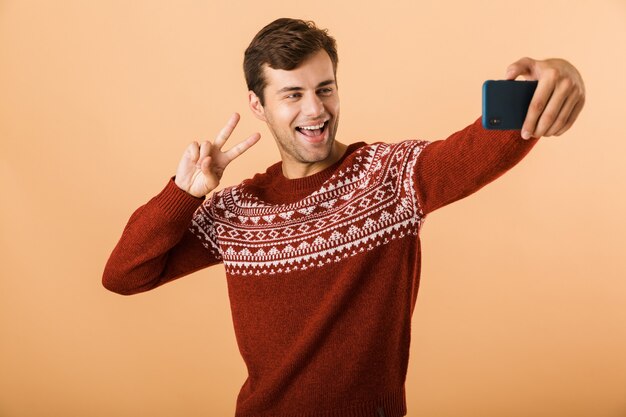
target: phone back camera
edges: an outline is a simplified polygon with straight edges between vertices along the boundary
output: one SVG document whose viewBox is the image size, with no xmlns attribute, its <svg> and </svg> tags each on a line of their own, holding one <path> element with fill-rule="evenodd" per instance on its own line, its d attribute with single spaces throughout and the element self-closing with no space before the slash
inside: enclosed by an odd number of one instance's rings
<svg viewBox="0 0 626 417">
<path fill-rule="evenodd" d="M 492 126 L 499 126 L 502 122 L 503 121 L 499 118 L 495 117 L 489 119 L 489 125 Z"/>
</svg>

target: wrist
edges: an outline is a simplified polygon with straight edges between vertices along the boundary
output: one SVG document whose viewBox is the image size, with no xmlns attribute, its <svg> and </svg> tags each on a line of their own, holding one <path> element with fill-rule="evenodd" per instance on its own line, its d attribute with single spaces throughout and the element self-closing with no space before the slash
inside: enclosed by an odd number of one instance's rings
<svg viewBox="0 0 626 417">
<path fill-rule="evenodd" d="M 191 192 L 190 189 L 191 187 L 187 186 L 187 185 L 180 182 L 176 176 L 172 176 L 171 180 L 176 186 L 179 190 L 183 192 L 189 196 L 194 198 L 196 199 L 200 199 L 204 200 L 205 196 L 206 195 L 197 195 Z"/>
</svg>

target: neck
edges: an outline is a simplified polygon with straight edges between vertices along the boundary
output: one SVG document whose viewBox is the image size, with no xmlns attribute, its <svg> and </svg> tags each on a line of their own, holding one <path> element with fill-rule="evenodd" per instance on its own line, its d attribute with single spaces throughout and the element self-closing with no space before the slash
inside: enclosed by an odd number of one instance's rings
<svg viewBox="0 0 626 417">
<path fill-rule="evenodd" d="M 347 149 L 347 145 L 335 141 L 332 149 L 328 157 L 321 161 L 311 162 L 303 162 L 291 160 L 283 157 L 282 162 L 282 172 L 284 177 L 288 179 L 294 179 L 306 177 L 320 172 L 329 167 L 341 159 Z"/>
</svg>

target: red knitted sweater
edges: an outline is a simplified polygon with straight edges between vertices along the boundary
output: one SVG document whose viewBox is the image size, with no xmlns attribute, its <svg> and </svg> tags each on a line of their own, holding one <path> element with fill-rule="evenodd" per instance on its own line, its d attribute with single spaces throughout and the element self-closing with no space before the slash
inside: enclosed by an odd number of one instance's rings
<svg viewBox="0 0 626 417">
<path fill-rule="evenodd" d="M 224 263 L 237 341 L 249 374 L 239 393 L 236 416 L 326 417 L 403 416 L 407 413 L 404 388 L 409 353 L 411 318 L 417 295 L 420 273 L 420 227 L 427 213 L 473 193 L 515 165 L 537 141 L 522 141 L 518 131 L 486 131 L 478 121 L 441 142 L 407 141 L 395 144 L 352 144 L 338 163 L 312 176 L 289 181 L 282 174 L 280 162 L 236 186 L 214 193 L 206 200 L 187 195 L 170 180 L 164 190 L 132 215 L 106 266 L 102 280 L 106 288 L 125 295 L 145 291 L 213 264 Z"/>
</svg>

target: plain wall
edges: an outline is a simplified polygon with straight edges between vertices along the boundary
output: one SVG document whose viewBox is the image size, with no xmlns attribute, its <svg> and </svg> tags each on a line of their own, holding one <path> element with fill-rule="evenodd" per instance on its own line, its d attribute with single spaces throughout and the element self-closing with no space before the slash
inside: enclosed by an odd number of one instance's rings
<svg viewBox="0 0 626 417">
<path fill-rule="evenodd" d="M 340 59 L 338 77 L 343 107 L 338 139 L 344 142 L 443 138 L 480 117 L 482 81 L 503 78 L 507 65 L 522 57 L 564 57 L 576 65 L 586 81 L 587 103 L 575 126 L 561 138 L 544 138 L 519 166 L 476 194 L 430 215 L 424 226 L 422 283 L 413 320 L 411 356 L 407 382 L 408 416 L 445 417 L 583 416 L 614 417 L 626 415 L 626 127 L 626 53 L 626 1 L 389 1 L 371 4 L 353 0 L 304 2 L 269 0 L 262 2 L 210 1 L 30 1 L 0 0 L 0 366 L 0 417 L 94 416 L 231 416 L 246 372 L 234 339 L 223 268 L 214 266 L 145 294 L 125 298 L 106 291 L 100 283 L 103 267 L 131 213 L 164 187 L 189 141 L 213 138 L 234 110 L 243 115 L 231 143 L 260 130 L 262 141 L 228 168 L 222 185 L 235 184 L 279 159 L 272 136 L 249 112 L 242 68 L 243 51 L 258 30 L 273 19 L 285 16 L 312 19 L 338 39 Z"/>
</svg>

